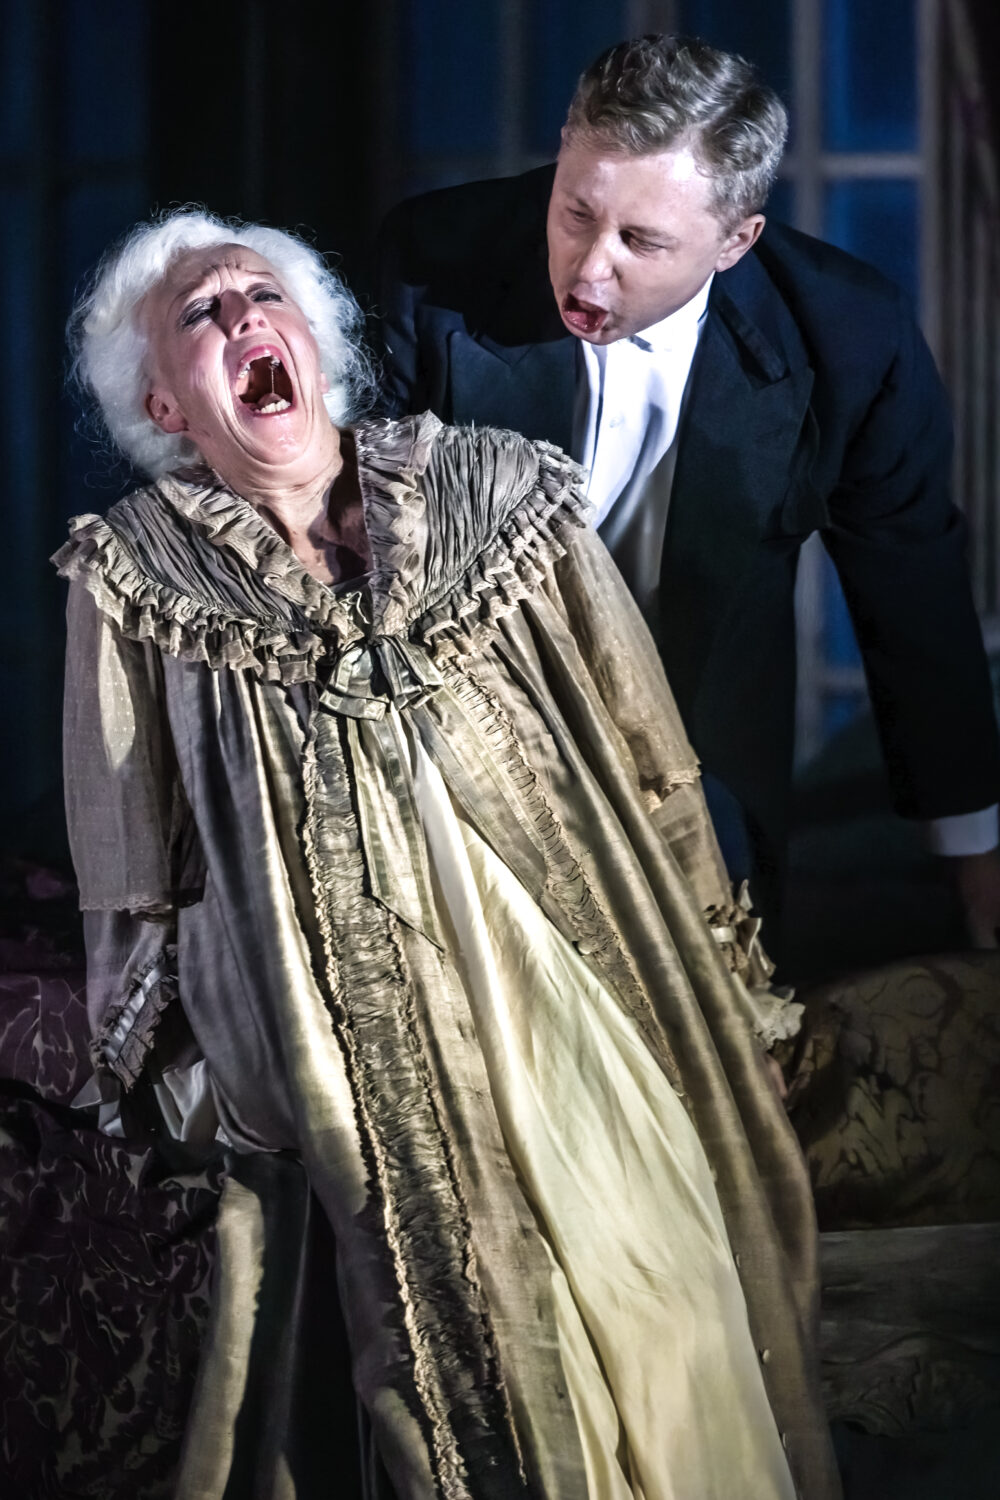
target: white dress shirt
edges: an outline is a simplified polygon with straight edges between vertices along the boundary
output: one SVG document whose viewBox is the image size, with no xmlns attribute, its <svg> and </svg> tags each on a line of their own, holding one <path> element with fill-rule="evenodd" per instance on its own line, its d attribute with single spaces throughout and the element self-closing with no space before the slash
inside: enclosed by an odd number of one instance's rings
<svg viewBox="0 0 1000 1500">
<path fill-rule="evenodd" d="M 628 338 L 603 346 L 579 340 L 577 395 L 574 426 L 574 454 L 588 474 L 588 495 L 595 507 L 595 523 L 599 528 L 616 510 L 636 504 L 652 471 L 663 460 L 659 481 L 669 494 L 683 399 L 706 316 L 712 276 L 688 303 L 656 324 Z M 974 812 L 926 821 L 924 826 L 928 847 L 936 854 L 954 857 L 982 853 L 996 848 L 1000 834 L 997 805 Z"/>
<path fill-rule="evenodd" d="M 682 401 L 707 311 L 712 276 L 686 305 L 646 330 L 606 346 L 596 346 L 580 340 L 584 377 L 579 381 L 575 451 L 588 474 L 588 495 L 596 506 L 595 523 L 599 527 L 622 498 L 639 493 L 654 468 L 671 450 L 675 452 Z"/>
</svg>

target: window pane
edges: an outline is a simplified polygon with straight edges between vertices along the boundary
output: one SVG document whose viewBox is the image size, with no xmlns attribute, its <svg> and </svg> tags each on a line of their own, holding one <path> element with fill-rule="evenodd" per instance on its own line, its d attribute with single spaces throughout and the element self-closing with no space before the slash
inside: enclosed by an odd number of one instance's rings
<svg viewBox="0 0 1000 1500">
<path fill-rule="evenodd" d="M 823 596 L 824 602 L 822 639 L 824 660 L 834 668 L 847 668 L 860 665 L 860 655 L 845 599 L 834 567 L 829 557 L 824 554 Z M 868 700 L 866 692 L 838 691 L 826 694 L 823 707 L 823 734 L 826 739 L 852 720 Z"/>
<path fill-rule="evenodd" d="M 830 182 L 826 190 L 825 237 L 837 245 L 874 264 L 917 299 L 919 288 L 919 247 L 918 184 L 911 180 L 848 180 Z"/>
<path fill-rule="evenodd" d="M 558 150 L 560 130 L 579 75 L 605 49 L 623 39 L 626 33 L 625 5 L 609 4 L 604 0 L 551 0 L 532 14 L 528 48 L 529 72 L 527 96 L 527 150 L 541 155 L 554 156 Z"/>
<path fill-rule="evenodd" d="M 835 568 L 828 555 L 824 554 L 824 574 L 823 581 L 824 603 L 823 640 L 825 658 L 832 665 L 838 667 L 850 666 L 857 663 L 860 659 L 853 627 Z"/>
<path fill-rule="evenodd" d="M 856 719 L 869 704 L 865 693 L 843 692 L 839 691 L 831 692 L 824 704 L 822 727 L 824 742 L 830 739 Z"/>
<path fill-rule="evenodd" d="M 877 5 L 859 0 L 826 0 L 824 11 L 824 112 L 825 142 L 828 149 L 842 151 L 908 151 L 917 149 L 916 0 L 878 0 Z"/>
</svg>

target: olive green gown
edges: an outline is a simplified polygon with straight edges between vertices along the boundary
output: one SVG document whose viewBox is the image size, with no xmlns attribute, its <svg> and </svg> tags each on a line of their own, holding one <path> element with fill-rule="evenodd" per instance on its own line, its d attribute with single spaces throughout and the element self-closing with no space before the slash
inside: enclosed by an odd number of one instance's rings
<svg viewBox="0 0 1000 1500">
<path fill-rule="evenodd" d="M 697 770 L 644 625 L 586 519 L 573 464 L 557 451 L 503 432 L 446 430 L 430 416 L 354 429 L 373 571 L 356 586 L 335 591 L 312 578 L 262 517 L 205 471 L 167 477 L 98 516 L 79 517 L 57 563 L 72 582 L 67 687 L 67 810 L 88 930 L 88 987 L 99 1073 L 128 1090 L 144 1073 L 181 1078 L 194 1055 L 224 1136 L 240 1152 L 297 1152 L 332 1226 L 357 1394 L 368 1415 L 380 1460 L 398 1497 L 520 1496 L 721 1500 L 838 1495 L 814 1367 L 815 1236 L 809 1190 L 796 1142 L 764 1074 L 760 1047 L 788 1028 L 782 1002 L 759 987 L 753 925 L 728 891 L 697 783 Z M 261 1270 L 254 1204 L 238 1191 L 222 1209 L 220 1297 L 180 1483 L 185 1500 L 224 1494 Z M 280 1462 L 261 1494 L 293 1496 L 294 1480 Z"/>
</svg>

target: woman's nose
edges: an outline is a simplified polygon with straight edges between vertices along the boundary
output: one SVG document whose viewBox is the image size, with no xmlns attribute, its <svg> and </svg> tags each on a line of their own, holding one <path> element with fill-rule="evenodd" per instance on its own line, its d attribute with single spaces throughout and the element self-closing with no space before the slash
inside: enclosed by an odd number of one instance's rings
<svg viewBox="0 0 1000 1500">
<path fill-rule="evenodd" d="M 235 288 L 228 288 L 221 294 L 218 304 L 218 314 L 220 326 L 229 337 L 247 332 L 256 327 L 269 327 L 263 304 L 252 301 L 241 291 Z"/>
</svg>

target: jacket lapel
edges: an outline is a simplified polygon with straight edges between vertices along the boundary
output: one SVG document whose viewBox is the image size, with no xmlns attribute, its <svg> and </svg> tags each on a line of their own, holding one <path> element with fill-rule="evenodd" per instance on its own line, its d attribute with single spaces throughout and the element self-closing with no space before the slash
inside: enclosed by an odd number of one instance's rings
<svg viewBox="0 0 1000 1500">
<path fill-rule="evenodd" d="M 552 343 L 499 348 L 483 340 L 476 340 L 457 329 L 449 334 L 449 362 L 452 383 L 451 408 L 456 424 L 473 423 L 485 408 L 490 412 L 490 425 L 512 429 L 533 440 L 546 440 L 569 452 L 571 447 L 575 381 L 575 341 L 571 335 Z"/>
<path fill-rule="evenodd" d="M 714 646 L 744 582 L 744 576 L 765 536 L 784 533 L 783 510 L 807 474 L 811 454 L 809 402 L 814 377 L 797 331 L 756 257 L 748 255 L 743 277 L 736 277 L 744 263 L 716 281 L 685 407 L 668 519 L 661 584 L 662 655 L 671 684 L 683 709 L 689 714 Z"/>
</svg>

